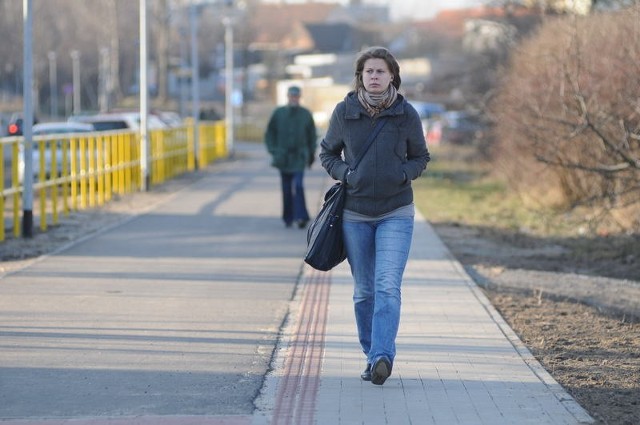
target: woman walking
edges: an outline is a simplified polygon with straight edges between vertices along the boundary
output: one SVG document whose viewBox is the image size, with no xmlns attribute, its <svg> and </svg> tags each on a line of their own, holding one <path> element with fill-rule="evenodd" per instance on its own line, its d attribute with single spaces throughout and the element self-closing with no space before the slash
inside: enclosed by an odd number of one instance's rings
<svg viewBox="0 0 640 425">
<path fill-rule="evenodd" d="M 374 47 L 361 52 L 356 60 L 354 89 L 334 109 L 326 135 L 321 144 L 320 158 L 323 166 L 332 177 L 345 183 L 347 192 L 343 222 L 343 231 L 348 260 L 354 281 L 353 301 L 359 340 L 368 362 L 361 379 L 381 386 L 391 374 L 396 353 L 395 342 L 399 325 L 401 301 L 401 283 L 412 239 L 414 214 L 413 191 L 410 182 L 420 176 L 430 158 L 418 113 L 398 92 L 401 82 L 398 62 L 386 48 Z M 384 126 L 356 169 L 350 168 L 360 153 L 370 133 L 379 120 L 385 120 Z"/>
</svg>

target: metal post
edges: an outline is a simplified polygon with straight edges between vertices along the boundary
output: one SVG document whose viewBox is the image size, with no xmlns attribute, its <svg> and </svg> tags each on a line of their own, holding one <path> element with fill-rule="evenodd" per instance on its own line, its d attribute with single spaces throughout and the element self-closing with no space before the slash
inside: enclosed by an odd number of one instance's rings
<svg viewBox="0 0 640 425">
<path fill-rule="evenodd" d="M 33 237 L 33 170 L 32 151 L 33 99 L 33 64 L 32 41 L 32 0 L 23 0 L 23 35 L 24 39 L 23 52 L 24 67 L 23 74 L 24 83 L 23 90 L 23 97 L 24 101 L 23 110 L 23 130 L 24 142 L 23 153 L 24 157 L 23 198 L 23 209 L 22 232 L 23 237 L 29 238 Z"/>
<path fill-rule="evenodd" d="M 180 55 L 180 64 L 178 81 L 179 85 L 180 112 L 180 116 L 184 118 L 187 114 L 186 112 L 187 94 L 187 87 L 185 84 L 186 64 L 188 60 L 187 57 L 186 34 L 186 29 L 182 26 L 180 28 L 180 41 L 179 45 Z M 184 21 L 180 24 L 184 26 Z"/>
<path fill-rule="evenodd" d="M 110 66 L 109 49 L 104 47 L 100 49 L 99 64 L 98 70 L 99 72 L 99 80 L 98 78 L 99 89 L 98 102 L 100 111 L 105 112 L 109 110 L 109 82 Z"/>
<path fill-rule="evenodd" d="M 81 95 L 80 72 L 79 59 L 80 55 L 78 50 L 73 50 L 69 53 L 72 59 L 72 73 L 73 95 L 73 114 L 79 114 L 81 111 Z"/>
<path fill-rule="evenodd" d="M 50 114 L 52 118 L 57 118 L 58 114 L 58 101 L 57 78 L 57 61 L 56 52 L 50 51 L 48 54 L 49 66 L 49 70 L 50 102 Z"/>
<path fill-rule="evenodd" d="M 233 155 L 234 131 L 234 114 L 233 101 L 234 79 L 233 71 L 234 67 L 233 59 L 234 55 L 233 44 L 233 22 L 231 17 L 225 17 L 223 21 L 225 28 L 225 115 L 226 137 L 226 145 L 228 155 Z"/>
<path fill-rule="evenodd" d="M 142 190 L 145 191 L 149 189 L 148 150 L 149 150 L 148 129 L 148 84 L 147 80 L 148 72 L 147 33 L 147 0 L 140 0 L 140 48 L 139 83 L 140 105 L 140 153 L 142 181 Z"/>
<path fill-rule="evenodd" d="M 194 149 L 195 169 L 199 168 L 200 161 L 199 154 L 199 118 L 200 112 L 199 83 L 199 69 L 198 46 L 197 31 L 198 33 L 197 5 L 195 4 L 195 0 L 192 0 L 190 5 L 191 53 L 191 83 L 192 105 L 192 110 L 194 130 L 193 132 L 194 142 Z"/>
</svg>

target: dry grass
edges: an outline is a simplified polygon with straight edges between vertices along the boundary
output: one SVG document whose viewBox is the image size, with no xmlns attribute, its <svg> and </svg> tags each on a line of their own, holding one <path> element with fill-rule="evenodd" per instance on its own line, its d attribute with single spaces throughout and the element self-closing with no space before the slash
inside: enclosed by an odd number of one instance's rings
<svg viewBox="0 0 640 425">
<path fill-rule="evenodd" d="M 428 220 L 436 225 L 448 225 L 472 227 L 485 238 L 517 245 L 557 245 L 565 248 L 567 258 L 582 268 L 586 273 L 640 281 L 640 234 L 620 231 L 620 227 L 610 221 L 599 210 L 583 208 L 569 211 L 556 210 L 540 205 L 532 205 L 508 189 L 508 185 L 493 173 L 490 164 L 478 160 L 473 147 L 440 147 L 432 150 L 432 160 L 423 178 L 415 183 L 415 203 Z"/>
</svg>

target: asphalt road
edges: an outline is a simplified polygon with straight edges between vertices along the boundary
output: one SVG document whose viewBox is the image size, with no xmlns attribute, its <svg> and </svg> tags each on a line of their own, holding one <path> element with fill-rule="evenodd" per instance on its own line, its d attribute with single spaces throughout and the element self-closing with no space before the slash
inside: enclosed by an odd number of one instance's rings
<svg viewBox="0 0 640 425">
<path fill-rule="evenodd" d="M 169 200 L 139 216 L 0 279 L 0 420 L 12 418 L 167 415 L 177 412 L 184 415 L 221 415 L 250 414 L 266 373 L 299 278 L 306 231 L 285 228 L 280 218 L 279 176 L 269 165 L 262 145 L 244 145 L 237 153 L 243 160 L 212 166 L 202 179 L 171 196 Z M 318 199 L 325 180 L 320 169 L 307 173 L 308 199 Z"/>
</svg>

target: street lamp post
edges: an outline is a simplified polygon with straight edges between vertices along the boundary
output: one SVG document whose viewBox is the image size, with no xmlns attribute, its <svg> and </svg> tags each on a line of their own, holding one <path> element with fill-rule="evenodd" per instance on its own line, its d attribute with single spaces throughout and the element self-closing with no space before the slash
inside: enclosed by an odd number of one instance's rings
<svg viewBox="0 0 640 425">
<path fill-rule="evenodd" d="M 233 101 L 234 79 L 233 71 L 234 69 L 233 59 L 234 55 L 233 44 L 233 19 L 229 16 L 227 16 L 222 20 L 225 27 L 225 113 L 226 135 L 226 146 L 228 154 L 233 155 L 234 131 L 234 114 Z"/>
<path fill-rule="evenodd" d="M 186 64 L 188 63 L 187 54 L 186 31 L 182 23 L 180 29 L 180 41 L 179 45 L 180 57 L 180 63 L 178 79 L 179 94 L 180 102 L 179 101 L 180 109 L 180 116 L 184 118 L 187 114 L 186 110 L 187 98 L 187 85 L 185 84 L 186 76 Z"/>
<path fill-rule="evenodd" d="M 140 64 L 139 71 L 140 118 L 140 155 L 142 179 L 141 183 L 143 191 L 149 190 L 150 183 L 149 162 L 148 111 L 148 63 L 147 40 L 147 0 L 140 0 L 140 23 L 139 28 L 140 43 L 139 60 Z"/>
<path fill-rule="evenodd" d="M 49 69 L 49 76 L 50 98 L 50 114 L 52 118 L 56 118 L 58 114 L 58 102 L 57 79 L 57 71 L 56 52 L 52 51 L 48 51 Z"/>
<path fill-rule="evenodd" d="M 23 208 L 22 235 L 27 238 L 33 237 L 33 172 L 32 151 L 33 99 L 33 59 L 32 48 L 33 44 L 32 31 L 33 24 L 32 11 L 32 0 L 23 0 L 23 33 L 24 41 L 23 46 L 24 76 L 23 97 L 24 101 L 23 108 L 23 147 L 24 157 Z"/>
<path fill-rule="evenodd" d="M 194 0 L 191 1 L 190 8 L 190 12 L 189 16 L 191 32 L 190 36 L 191 40 L 191 84 L 192 104 L 193 126 L 194 124 L 193 137 L 193 143 L 195 163 L 195 168 L 199 169 L 199 113 L 200 109 L 199 86 L 199 71 L 198 48 L 198 41 L 197 34 L 198 30 L 197 9 L 198 7 Z"/>
<path fill-rule="evenodd" d="M 99 74 L 98 83 L 98 102 L 100 112 L 105 112 L 109 110 L 109 96 L 110 52 L 108 48 L 104 47 L 99 50 L 100 56 L 98 70 Z"/>
<path fill-rule="evenodd" d="M 80 67 L 79 60 L 80 54 L 78 50 L 72 50 L 70 54 L 72 61 L 72 73 L 73 95 L 73 113 L 77 115 L 81 112 L 81 104 L 80 71 Z"/>
</svg>

